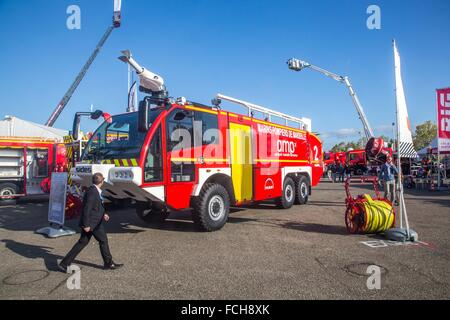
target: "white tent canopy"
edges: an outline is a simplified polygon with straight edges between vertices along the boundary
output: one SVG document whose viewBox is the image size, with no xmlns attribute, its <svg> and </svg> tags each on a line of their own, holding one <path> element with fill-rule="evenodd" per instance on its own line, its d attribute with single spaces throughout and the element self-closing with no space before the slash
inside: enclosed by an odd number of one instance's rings
<svg viewBox="0 0 450 320">
<path fill-rule="evenodd" d="M 31 137 L 49 139 L 54 139 L 62 141 L 64 136 L 68 134 L 67 130 L 58 129 L 39 124 L 24 120 L 18 118 L 13 116 L 5 116 L 4 120 L 0 120 L 0 136 L 7 137 Z"/>
<path fill-rule="evenodd" d="M 429 145 L 422 149 L 417 152 L 419 155 L 423 156 L 427 154 L 430 148 L 434 149 L 433 150 L 433 153 L 437 153 L 438 143 L 438 142 L 437 138 L 436 138 L 432 140 L 432 141 Z"/>
</svg>

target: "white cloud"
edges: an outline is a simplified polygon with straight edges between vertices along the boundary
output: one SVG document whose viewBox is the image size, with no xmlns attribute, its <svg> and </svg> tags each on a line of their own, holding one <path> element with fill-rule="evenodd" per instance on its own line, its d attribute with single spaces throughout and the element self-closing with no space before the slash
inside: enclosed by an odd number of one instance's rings
<svg viewBox="0 0 450 320">
<path fill-rule="evenodd" d="M 350 128 L 343 128 L 333 131 L 329 132 L 325 132 L 321 134 L 321 137 L 326 138 L 337 138 L 341 139 L 343 138 L 358 137 L 362 134 L 360 129 Z"/>
</svg>

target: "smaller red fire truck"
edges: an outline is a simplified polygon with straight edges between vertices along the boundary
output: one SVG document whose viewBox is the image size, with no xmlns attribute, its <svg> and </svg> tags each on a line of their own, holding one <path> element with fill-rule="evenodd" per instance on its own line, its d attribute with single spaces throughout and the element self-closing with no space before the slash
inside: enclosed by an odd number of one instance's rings
<svg viewBox="0 0 450 320">
<path fill-rule="evenodd" d="M 335 165 L 336 161 L 338 161 L 345 166 L 346 162 L 346 153 L 344 152 L 333 152 L 329 151 L 324 153 L 324 158 L 323 156 L 324 162 L 324 174 L 326 174 L 331 177 L 331 170 L 333 165 Z"/>
<path fill-rule="evenodd" d="M 388 155 L 393 156 L 393 152 L 392 148 L 382 147 L 382 151 L 380 153 L 376 158 L 370 159 L 367 158 L 367 152 L 365 149 L 351 150 L 347 152 L 346 156 L 347 162 L 350 172 L 354 175 L 362 175 L 369 172 L 374 176 L 378 171 L 378 167 L 386 161 L 386 156 Z"/>
<path fill-rule="evenodd" d="M 351 150 L 346 152 L 346 162 L 349 170 L 351 174 L 356 175 L 363 175 L 366 171 L 367 173 L 367 162 L 366 151 L 364 150 Z"/>
<path fill-rule="evenodd" d="M 38 195 L 45 194 L 41 187 L 42 181 L 49 177 L 52 171 L 58 170 L 58 166 L 61 169 L 67 165 L 65 146 L 51 139 L 32 138 L 0 137 L 0 202 L 11 202 L 20 197 L 31 195 Z"/>
</svg>

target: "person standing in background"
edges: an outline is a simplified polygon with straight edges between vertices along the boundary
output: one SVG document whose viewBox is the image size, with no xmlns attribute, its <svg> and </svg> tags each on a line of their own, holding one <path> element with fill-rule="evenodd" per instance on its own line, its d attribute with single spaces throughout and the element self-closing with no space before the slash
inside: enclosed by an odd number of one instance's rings
<svg viewBox="0 0 450 320">
<path fill-rule="evenodd" d="M 388 199 L 391 203 L 396 204 L 396 192 L 395 175 L 398 174 L 398 169 L 394 166 L 392 161 L 392 157 L 388 156 L 386 161 L 381 167 L 380 172 L 378 176 L 379 180 L 383 183 L 384 191 L 384 198 Z"/>
</svg>

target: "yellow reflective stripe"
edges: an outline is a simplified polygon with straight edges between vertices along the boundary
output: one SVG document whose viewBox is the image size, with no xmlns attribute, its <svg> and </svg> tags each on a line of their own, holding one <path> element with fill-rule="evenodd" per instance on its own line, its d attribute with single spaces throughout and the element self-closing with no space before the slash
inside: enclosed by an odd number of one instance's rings
<svg viewBox="0 0 450 320">
<path fill-rule="evenodd" d="M 193 110 L 201 112 L 203 112 L 217 115 L 218 113 L 217 111 L 209 110 L 208 109 L 200 108 L 192 106 L 186 106 L 186 109 Z"/>
<path fill-rule="evenodd" d="M 128 161 L 127 159 L 123 159 L 122 161 L 125 167 L 128 167 L 129 166 Z"/>
<path fill-rule="evenodd" d="M 120 161 L 118 160 L 114 160 L 114 164 L 119 167 L 120 167 Z"/>
<path fill-rule="evenodd" d="M 138 166 L 138 163 L 136 159 L 131 159 L 132 166 Z"/>
<path fill-rule="evenodd" d="M 176 162 L 193 162 L 198 160 L 194 158 L 193 158 L 171 158 L 171 161 Z"/>
</svg>

